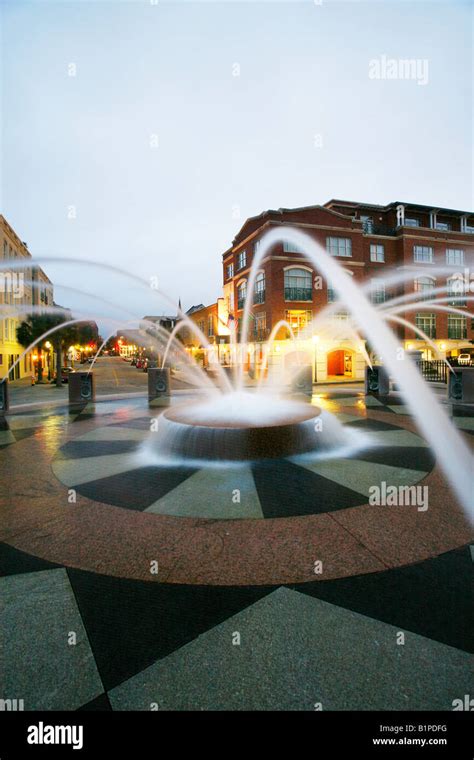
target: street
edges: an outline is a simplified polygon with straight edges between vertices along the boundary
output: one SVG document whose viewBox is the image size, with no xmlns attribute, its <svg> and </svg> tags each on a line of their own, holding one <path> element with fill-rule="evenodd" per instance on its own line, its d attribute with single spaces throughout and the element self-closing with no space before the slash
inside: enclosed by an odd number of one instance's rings
<svg viewBox="0 0 474 760">
<path fill-rule="evenodd" d="M 94 365 L 93 370 L 95 382 L 95 391 L 97 396 L 130 393 L 147 393 L 147 374 L 119 357 L 109 357 L 105 356 L 98 359 Z M 57 388 L 54 383 L 46 383 L 32 386 L 24 381 L 16 381 L 10 384 L 10 406 L 14 407 L 19 405 L 37 403 L 55 403 L 59 400 L 66 401 L 68 396 L 68 384 L 63 384 L 61 388 Z M 90 365 L 86 364 L 82 365 L 76 362 L 74 367 L 76 371 L 88 371 Z M 173 388 L 183 388 L 188 386 L 178 380 L 173 380 Z"/>
</svg>

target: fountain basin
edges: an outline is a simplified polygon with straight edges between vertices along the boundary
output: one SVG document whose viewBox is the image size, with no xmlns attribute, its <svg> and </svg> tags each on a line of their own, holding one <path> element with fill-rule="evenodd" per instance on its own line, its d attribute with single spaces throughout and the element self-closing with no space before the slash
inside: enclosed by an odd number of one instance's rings
<svg viewBox="0 0 474 760">
<path fill-rule="evenodd" d="M 320 450 L 331 450 L 344 444 L 343 426 L 331 415 L 314 406 L 285 399 L 269 399 L 242 393 L 233 393 L 221 396 L 219 400 L 191 402 L 174 407 L 164 412 L 160 418 L 159 435 L 155 440 L 157 448 L 184 459 L 214 461 L 230 460 L 236 461 L 278 458 Z"/>
</svg>

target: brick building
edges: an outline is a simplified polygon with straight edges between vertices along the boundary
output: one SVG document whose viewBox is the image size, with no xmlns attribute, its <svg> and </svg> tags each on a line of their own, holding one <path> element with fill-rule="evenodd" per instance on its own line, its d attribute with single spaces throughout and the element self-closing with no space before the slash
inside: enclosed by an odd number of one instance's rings
<svg viewBox="0 0 474 760">
<path fill-rule="evenodd" d="M 413 295 L 415 300 L 396 316 L 411 322 L 431 340 L 426 342 L 413 328 L 396 323 L 389 323 L 406 349 L 420 349 L 426 358 L 456 356 L 462 349 L 473 348 L 474 334 L 467 297 L 474 289 L 474 216 L 471 212 L 395 202 L 385 206 L 330 199 L 325 205 L 290 209 L 269 210 L 246 221 L 223 256 L 223 284 L 224 298 L 220 310 L 224 325 L 234 318 L 240 332 L 250 268 L 261 237 L 267 230 L 291 225 L 305 232 L 339 260 L 346 271 L 362 284 L 369 284 L 371 301 L 382 305 L 391 298 Z M 334 378 L 358 379 L 362 377 L 365 363 L 364 348 L 350 329 L 344 304 L 338 304 L 333 315 L 338 324 L 333 336 L 311 334 L 311 321 L 328 303 L 337 302 L 337 294 L 324 280 L 300 251 L 288 242 L 280 242 L 272 247 L 263 261 L 255 282 L 249 338 L 249 366 L 257 371 L 262 355 L 262 344 L 280 320 L 286 320 L 298 338 L 298 349 L 313 366 L 315 380 L 319 382 Z M 269 363 L 275 365 L 295 361 L 295 350 L 286 327 L 281 327 L 272 338 Z M 445 298 L 443 305 L 455 307 L 460 313 L 436 312 L 427 302 L 432 298 Z M 459 279 L 472 283 L 472 291 L 460 298 Z M 230 337 L 223 335 L 215 339 L 226 344 Z M 406 272 L 409 278 L 403 283 L 399 279 Z M 447 288 L 447 292 L 433 292 L 438 288 Z M 204 327 L 209 316 L 203 313 Z M 345 335 L 344 320 L 348 327 Z"/>
</svg>

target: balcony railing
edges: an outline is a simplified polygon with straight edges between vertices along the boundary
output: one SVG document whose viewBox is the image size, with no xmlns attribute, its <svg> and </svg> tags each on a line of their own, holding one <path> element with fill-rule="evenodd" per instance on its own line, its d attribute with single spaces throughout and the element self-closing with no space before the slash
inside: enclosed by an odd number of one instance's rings
<svg viewBox="0 0 474 760">
<path fill-rule="evenodd" d="M 261 289 L 263 290 L 255 291 L 254 294 L 254 298 L 253 300 L 254 304 L 261 304 L 265 302 L 265 289 Z"/>
<path fill-rule="evenodd" d="M 253 330 L 253 332 L 252 336 L 254 341 L 258 342 L 262 342 L 266 340 L 268 338 L 269 332 L 268 328 L 262 328 L 260 329 L 258 328 Z"/>
<path fill-rule="evenodd" d="M 312 301 L 312 288 L 285 287 L 284 292 L 285 300 L 290 301 Z"/>
</svg>

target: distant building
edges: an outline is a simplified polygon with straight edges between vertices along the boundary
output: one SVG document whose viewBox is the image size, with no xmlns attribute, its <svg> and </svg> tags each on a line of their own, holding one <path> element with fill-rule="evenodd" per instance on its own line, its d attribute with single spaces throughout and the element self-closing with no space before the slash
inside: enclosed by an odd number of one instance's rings
<svg viewBox="0 0 474 760">
<path fill-rule="evenodd" d="M 43 270 L 33 260 L 26 243 L 22 241 L 2 215 L 0 215 L 0 367 L 0 378 L 19 379 L 33 374 L 35 370 L 35 351 L 30 352 L 9 372 L 24 351 L 24 347 L 19 344 L 16 337 L 17 327 L 32 310 L 32 306 L 46 309 L 54 303 L 54 292 L 53 285 Z M 21 268 L 13 268 L 8 262 L 21 262 Z"/>
<path fill-rule="evenodd" d="M 207 306 L 201 304 L 192 307 L 186 311 L 186 315 L 199 328 L 195 330 L 188 326 L 182 328 L 181 337 L 185 347 L 193 351 L 209 347 L 213 347 L 213 359 L 223 364 L 230 364 L 230 342 L 229 313 L 225 299 L 221 297 L 214 303 Z"/>
</svg>

